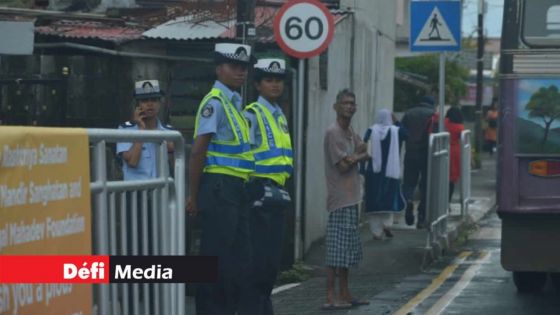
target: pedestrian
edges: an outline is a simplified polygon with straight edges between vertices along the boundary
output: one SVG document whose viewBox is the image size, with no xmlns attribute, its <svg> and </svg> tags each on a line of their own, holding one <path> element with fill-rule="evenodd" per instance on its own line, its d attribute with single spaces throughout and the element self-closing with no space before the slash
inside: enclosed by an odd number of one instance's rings
<svg viewBox="0 0 560 315">
<path fill-rule="evenodd" d="M 404 161 L 403 188 L 403 194 L 407 201 L 405 216 L 405 221 L 407 225 L 413 225 L 415 219 L 413 211 L 413 198 L 416 187 L 419 182 L 420 198 L 420 202 L 417 208 L 418 215 L 417 228 L 425 228 L 427 175 L 429 130 L 431 126 L 432 118 L 434 111 L 434 100 L 432 96 L 424 96 L 419 104 L 406 112 L 402 120 L 402 126 L 407 130 L 409 135 L 405 143 L 406 151 Z"/>
<path fill-rule="evenodd" d="M 134 97 L 136 102 L 131 121 L 128 121 L 119 125 L 119 129 L 132 130 L 174 130 L 171 126 L 162 123 L 158 117 L 161 106 L 161 99 L 163 96 L 163 92 L 160 88 L 159 81 L 155 80 L 143 80 L 135 82 Z M 123 160 L 122 169 L 124 180 L 140 180 L 149 179 L 157 177 L 156 157 L 158 153 L 158 145 L 154 143 L 139 141 L 133 143 L 129 142 L 121 142 L 117 143 L 116 150 L 117 155 Z M 167 147 L 168 153 L 172 154 L 174 150 L 173 143 L 168 142 Z"/>
<path fill-rule="evenodd" d="M 496 104 L 498 99 L 494 97 L 491 105 L 489 109 L 486 114 L 485 119 L 487 126 L 484 133 L 485 145 L 485 149 L 491 156 L 495 151 L 497 140 L 497 131 L 498 113 Z"/>
<path fill-rule="evenodd" d="M 405 129 L 401 127 L 399 123 L 388 109 L 382 109 L 377 112 L 376 123 L 367 130 L 364 136 L 364 143 L 371 142 L 370 150 L 372 159 L 366 161 L 364 166 L 365 184 L 364 194 L 365 212 L 367 214 L 371 232 L 375 240 L 381 240 L 384 236 L 390 238 L 394 236 L 389 227 L 393 224 L 393 214 L 402 211 L 405 207 L 405 200 L 401 192 L 400 142 L 407 138 L 407 133 Z"/>
<path fill-rule="evenodd" d="M 278 102 L 284 90 L 284 82 L 286 75 L 286 68 L 284 59 L 259 59 L 254 68 L 254 76 L 255 86 L 259 94 L 258 100 L 246 107 L 244 114 L 250 122 L 250 134 L 254 149 L 255 165 L 255 172 L 251 174 L 251 187 L 263 192 L 268 191 L 270 196 L 254 201 L 251 207 L 250 215 L 251 240 L 253 257 L 252 288 L 252 295 L 255 299 L 255 315 L 264 314 L 269 315 L 273 314 L 272 302 L 270 297 L 275 283 L 281 259 L 285 212 L 290 200 L 289 195 L 285 187 L 286 181 L 292 173 L 292 147 L 287 120 Z"/>
<path fill-rule="evenodd" d="M 361 200 L 361 184 L 358 167 L 359 162 L 368 159 L 367 146 L 353 130 L 351 126 L 351 120 L 356 111 L 355 94 L 348 89 L 344 89 L 337 94 L 335 106 L 336 116 L 336 121 L 329 126 L 325 133 L 324 141 L 325 169 L 327 188 L 327 209 L 329 213 L 326 231 L 327 302 L 323 305 L 323 309 L 343 309 L 358 305 L 370 304 L 367 302 L 358 300 L 353 298 L 348 288 L 349 267 L 356 266 L 361 260 L 363 256 L 358 224 L 359 220 L 358 205 Z M 335 280 L 335 272 L 339 278 L 339 296 L 335 298 L 334 284 Z"/>
<path fill-rule="evenodd" d="M 449 183 L 449 202 L 451 202 L 452 196 L 454 191 L 455 185 L 459 179 L 461 170 L 461 134 L 464 129 L 462 111 L 457 107 L 450 107 L 446 114 L 445 127 L 450 136 L 450 160 Z"/>
<path fill-rule="evenodd" d="M 220 43 L 215 45 L 214 53 L 217 79 L 210 91 L 201 102 L 196 116 L 194 138 L 189 164 L 189 196 L 187 202 L 187 211 L 192 217 L 200 213 L 201 234 L 200 255 L 218 257 L 218 282 L 199 286 L 196 295 L 196 307 L 198 315 L 211 314 L 253 314 L 248 296 L 250 280 L 248 282 L 251 263 L 249 228 L 249 202 L 245 185 L 250 173 L 254 172 L 254 159 L 251 151 L 248 125 L 242 114 L 242 98 L 238 91 L 245 82 L 249 65 L 254 64 L 250 46 L 231 43 Z"/>
</svg>

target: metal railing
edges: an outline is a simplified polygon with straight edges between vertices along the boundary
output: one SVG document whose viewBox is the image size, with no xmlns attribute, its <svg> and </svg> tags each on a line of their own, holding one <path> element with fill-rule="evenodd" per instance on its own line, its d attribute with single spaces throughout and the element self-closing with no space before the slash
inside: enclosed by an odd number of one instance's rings
<svg viewBox="0 0 560 315">
<path fill-rule="evenodd" d="M 426 199 L 426 215 L 428 232 L 426 248 L 430 250 L 435 246 L 444 247 L 448 247 L 447 234 L 447 222 L 449 203 L 449 173 L 450 151 L 449 132 L 430 134 L 429 142 L 428 157 L 428 169 Z"/>
<path fill-rule="evenodd" d="M 185 255 L 185 149 L 183 137 L 176 131 L 148 131 L 100 129 L 88 129 L 89 140 L 93 150 L 91 156 L 93 171 L 91 187 L 93 205 L 92 212 L 92 228 L 94 255 Z M 185 314 L 185 284 L 123 284 L 95 285 L 94 304 L 98 314 L 106 315 L 151 314 Z M 152 179 L 137 181 L 108 180 L 107 167 L 107 143 L 130 142 L 137 141 L 153 143 L 157 147 L 156 163 L 158 176 Z M 174 143 L 174 178 L 170 177 L 167 147 L 166 141 Z"/>
<path fill-rule="evenodd" d="M 460 142 L 461 148 L 461 167 L 460 180 L 461 188 L 460 192 L 461 206 L 461 216 L 464 217 L 468 214 L 468 207 L 471 197 L 471 156 L 472 152 L 471 139 L 471 130 L 464 130 L 461 134 L 461 138 Z"/>
</svg>

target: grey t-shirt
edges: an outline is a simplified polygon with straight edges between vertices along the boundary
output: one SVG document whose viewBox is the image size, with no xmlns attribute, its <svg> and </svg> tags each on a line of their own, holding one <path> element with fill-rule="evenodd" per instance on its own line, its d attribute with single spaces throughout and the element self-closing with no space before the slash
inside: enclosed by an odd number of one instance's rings
<svg viewBox="0 0 560 315">
<path fill-rule="evenodd" d="M 328 211 L 333 211 L 337 209 L 358 204 L 361 200 L 361 183 L 357 164 L 350 170 L 344 173 L 340 172 L 336 165 L 338 163 L 347 156 L 354 154 L 355 148 L 363 142 L 357 134 L 351 129 L 347 130 L 343 130 L 336 121 L 328 127 L 325 133 L 324 142 L 325 170 L 327 185 L 327 207 Z"/>
</svg>

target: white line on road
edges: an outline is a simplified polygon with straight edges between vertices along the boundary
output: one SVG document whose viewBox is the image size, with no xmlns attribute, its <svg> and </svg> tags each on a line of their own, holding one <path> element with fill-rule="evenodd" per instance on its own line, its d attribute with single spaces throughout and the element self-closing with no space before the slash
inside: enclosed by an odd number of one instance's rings
<svg viewBox="0 0 560 315">
<path fill-rule="evenodd" d="M 271 295 L 273 295 L 281 292 L 284 291 L 291 289 L 300 285 L 302 283 L 290 283 L 292 284 L 287 284 L 273 289 Z"/>
<path fill-rule="evenodd" d="M 424 315 L 437 315 L 441 314 L 462 291 L 466 288 L 475 276 L 481 267 L 483 263 L 485 263 L 490 259 L 491 253 L 483 251 L 473 265 L 468 268 L 463 275 L 454 286 L 431 307 Z"/>
</svg>

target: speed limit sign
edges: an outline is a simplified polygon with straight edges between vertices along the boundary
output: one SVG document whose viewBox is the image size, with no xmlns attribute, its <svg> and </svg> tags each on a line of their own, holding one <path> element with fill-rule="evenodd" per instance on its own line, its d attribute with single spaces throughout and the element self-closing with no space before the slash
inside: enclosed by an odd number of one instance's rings
<svg viewBox="0 0 560 315">
<path fill-rule="evenodd" d="M 293 0 L 283 5 L 275 17 L 274 26 L 275 39 L 283 51 L 292 56 L 298 58 L 309 58 L 318 55 L 326 49 L 332 40 L 334 33 L 334 19 L 325 5 L 317 0 Z"/>
</svg>

